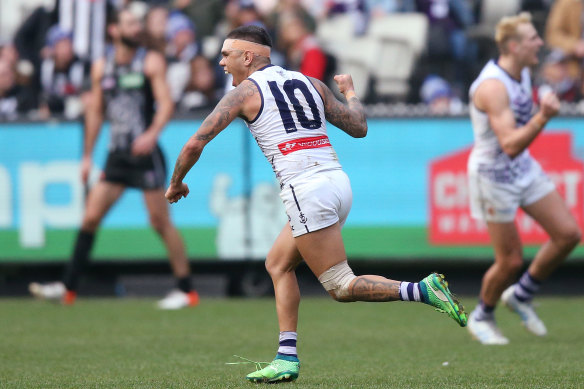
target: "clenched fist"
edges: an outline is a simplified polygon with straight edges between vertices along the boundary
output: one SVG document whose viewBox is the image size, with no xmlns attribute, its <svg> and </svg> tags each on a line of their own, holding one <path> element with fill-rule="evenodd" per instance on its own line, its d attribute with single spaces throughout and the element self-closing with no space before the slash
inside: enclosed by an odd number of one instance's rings
<svg viewBox="0 0 584 389">
<path fill-rule="evenodd" d="M 542 97 L 540 101 L 540 110 L 542 114 L 548 119 L 557 115 L 559 111 L 560 107 L 560 102 L 556 94 L 552 92 L 548 92 Z"/>
<path fill-rule="evenodd" d="M 174 203 L 178 202 L 182 197 L 186 198 L 189 193 L 189 189 L 187 185 L 188 184 L 182 183 L 179 185 L 175 185 L 171 184 L 164 195 L 169 203 Z"/>
<path fill-rule="evenodd" d="M 345 95 L 347 92 L 352 91 L 354 92 L 354 88 L 352 78 L 349 74 L 342 74 L 340 75 L 336 75 L 334 76 L 334 80 L 337 84 L 341 93 Z"/>
</svg>

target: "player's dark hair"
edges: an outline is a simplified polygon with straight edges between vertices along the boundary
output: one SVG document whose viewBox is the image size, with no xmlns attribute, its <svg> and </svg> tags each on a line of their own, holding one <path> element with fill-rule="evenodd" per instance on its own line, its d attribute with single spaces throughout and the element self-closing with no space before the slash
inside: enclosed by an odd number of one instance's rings
<svg viewBox="0 0 584 389">
<path fill-rule="evenodd" d="M 226 39 L 239 39 L 248 41 L 272 47 L 272 41 L 269 35 L 266 30 L 260 27 L 253 25 L 239 27 L 233 30 L 227 35 Z"/>
</svg>

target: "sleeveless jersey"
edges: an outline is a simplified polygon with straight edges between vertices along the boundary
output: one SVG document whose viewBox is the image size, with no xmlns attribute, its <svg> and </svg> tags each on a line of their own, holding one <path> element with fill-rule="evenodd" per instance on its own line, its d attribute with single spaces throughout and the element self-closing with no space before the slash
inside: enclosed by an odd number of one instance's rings
<svg viewBox="0 0 584 389">
<path fill-rule="evenodd" d="M 131 62 L 125 65 L 115 64 L 115 48 L 107 51 L 105 69 L 101 84 L 104 95 L 105 105 L 105 116 L 110 122 L 110 151 L 130 151 L 132 142 L 149 127 L 154 114 L 154 99 L 151 88 L 150 82 L 143 72 L 144 59 L 147 52 L 145 48 L 139 48 Z"/>
<path fill-rule="evenodd" d="M 327 136 L 325 115 L 323 99 L 310 80 L 299 72 L 289 71 L 275 65 L 269 65 L 252 74 L 248 79 L 255 83 L 261 94 L 262 104 L 257 117 L 246 123 L 263 153 L 272 166 L 281 187 L 289 181 L 291 182 L 319 172 L 342 168 Z"/>
<path fill-rule="evenodd" d="M 489 123 L 488 115 L 476 107 L 473 102 L 473 95 L 481 83 L 488 79 L 499 79 L 505 86 L 509 99 L 511 109 L 515 118 L 516 127 L 520 127 L 526 124 L 532 116 L 533 104 L 531 83 L 529 70 L 525 67 L 521 73 L 521 81 L 514 79 L 492 59 L 485 66 L 477 78 L 472 84 L 469 91 L 470 114 L 474 135 L 474 145 L 468 163 L 468 173 L 478 173 L 489 178 L 493 181 L 501 183 L 513 183 L 528 175 L 532 167 L 533 160 L 527 148 L 513 159 L 503 152 L 496 136 Z"/>
</svg>

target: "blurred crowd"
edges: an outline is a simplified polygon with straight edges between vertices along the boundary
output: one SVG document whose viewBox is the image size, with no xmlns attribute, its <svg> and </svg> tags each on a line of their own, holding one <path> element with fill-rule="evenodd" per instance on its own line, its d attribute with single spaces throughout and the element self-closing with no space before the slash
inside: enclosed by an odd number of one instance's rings
<svg viewBox="0 0 584 389">
<path fill-rule="evenodd" d="M 143 19 L 143 44 L 150 49 L 163 52 L 167 59 L 167 80 L 179 114 L 212 107 L 230 87 L 231 82 L 218 65 L 219 53 L 224 36 L 235 27 L 252 24 L 266 28 L 275 42 L 271 62 L 322 80 L 330 85 L 336 70 L 336 58 L 325 49 L 316 34 L 319 24 L 338 15 L 350 15 L 354 23 L 352 33 L 358 36 L 366 33 L 370 21 L 394 13 L 421 13 L 427 17 L 429 27 L 425 53 L 417 62 L 410 81 L 411 91 L 404 102 L 427 104 L 433 114 L 456 113 L 466 101 L 468 87 L 488 58 L 496 53 L 493 40 L 480 40 L 473 32 L 483 16 L 483 0 L 140 0 L 56 0 L 52 6 L 39 6 L 28 15 L 10 39 L 0 36 L 0 121 L 19 119 L 44 120 L 51 118 L 79 119 L 83 116 L 84 107 L 91 103 L 89 84 L 91 62 L 108 50 L 107 26 L 110 15 L 121 7 L 129 7 Z M 583 20 L 583 2 L 571 0 L 515 0 L 518 4 L 517 11 L 526 10 L 536 14 L 536 26 L 547 44 L 540 65 L 534 74 L 534 97 L 553 89 L 563 101 L 578 102 L 583 94 L 582 73 L 584 55 Z M 382 97 L 368 94 L 365 103 L 379 102 Z"/>
</svg>

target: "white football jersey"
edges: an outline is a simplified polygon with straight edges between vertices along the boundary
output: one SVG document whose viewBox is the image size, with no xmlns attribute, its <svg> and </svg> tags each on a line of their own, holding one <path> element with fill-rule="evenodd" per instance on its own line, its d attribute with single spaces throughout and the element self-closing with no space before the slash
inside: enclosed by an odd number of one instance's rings
<svg viewBox="0 0 584 389">
<path fill-rule="evenodd" d="M 248 79 L 254 82 L 261 93 L 262 103 L 259 114 L 252 121 L 246 122 L 257 143 L 271 165 L 282 187 L 285 183 L 322 171 L 342 168 L 327 136 L 325 115 L 323 99 L 310 80 L 299 72 L 289 71 L 274 65 L 269 65 L 252 74 Z"/>
<path fill-rule="evenodd" d="M 504 153 L 495 134 L 490 125 L 488 115 L 476 107 L 473 102 L 473 95 L 481 83 L 488 79 L 498 79 L 504 84 L 509 98 L 510 106 L 515 118 L 516 127 L 520 127 L 526 124 L 533 114 L 533 103 L 530 73 L 528 69 L 524 68 L 521 73 L 521 80 L 514 79 L 492 59 L 485 66 L 469 89 L 470 114 L 474 135 L 474 145 L 468 163 L 468 173 L 478 173 L 500 183 L 513 183 L 528 175 L 532 167 L 532 158 L 527 149 L 513 159 Z"/>
</svg>

